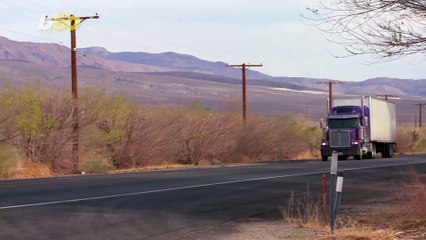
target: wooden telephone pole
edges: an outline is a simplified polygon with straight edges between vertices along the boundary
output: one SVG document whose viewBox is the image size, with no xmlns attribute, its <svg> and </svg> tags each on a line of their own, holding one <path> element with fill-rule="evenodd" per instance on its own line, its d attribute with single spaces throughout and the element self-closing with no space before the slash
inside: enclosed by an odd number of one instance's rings
<svg viewBox="0 0 426 240">
<path fill-rule="evenodd" d="M 245 125 L 246 123 L 246 114 L 247 110 L 246 87 L 246 72 L 248 67 L 261 67 L 264 65 L 260 64 L 248 64 L 242 63 L 244 64 L 232 65 L 227 65 L 227 67 L 237 67 L 242 69 L 242 101 L 243 119 Z"/>
<path fill-rule="evenodd" d="M 419 106 L 419 128 L 423 127 L 422 126 L 422 106 L 426 105 L 426 103 L 418 103 L 420 104 L 416 104 L 414 105 Z"/>
<path fill-rule="evenodd" d="M 72 149 L 73 171 L 75 173 L 79 173 L 79 126 L 80 118 L 79 114 L 78 93 L 77 70 L 77 55 L 76 32 L 76 28 L 84 21 L 88 19 L 97 19 L 100 17 L 96 14 L 95 16 L 89 16 L 79 17 L 72 15 L 67 16 L 48 19 L 50 20 L 58 22 L 64 25 L 70 29 L 71 37 L 71 75 L 73 104 L 72 113 L 73 128 L 72 135 Z"/>
<path fill-rule="evenodd" d="M 332 103 L 332 85 L 335 84 L 342 84 L 344 83 L 340 81 L 336 81 L 328 80 L 330 81 L 317 82 L 317 84 L 328 84 L 329 86 L 329 112 L 331 112 L 333 104 Z"/>
</svg>

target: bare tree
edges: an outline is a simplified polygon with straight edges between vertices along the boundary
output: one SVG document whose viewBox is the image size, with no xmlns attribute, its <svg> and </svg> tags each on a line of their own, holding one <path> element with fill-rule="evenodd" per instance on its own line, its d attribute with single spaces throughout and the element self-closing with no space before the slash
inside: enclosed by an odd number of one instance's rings
<svg viewBox="0 0 426 240">
<path fill-rule="evenodd" d="M 312 21 L 323 31 L 329 34 L 329 40 L 336 43 L 342 44 L 351 55 L 359 55 L 366 54 L 382 60 L 389 60 L 413 54 L 426 54 L 426 0 L 335 0 L 325 1 L 319 0 L 321 5 L 317 8 L 308 8 L 310 14 L 304 16 Z"/>
</svg>

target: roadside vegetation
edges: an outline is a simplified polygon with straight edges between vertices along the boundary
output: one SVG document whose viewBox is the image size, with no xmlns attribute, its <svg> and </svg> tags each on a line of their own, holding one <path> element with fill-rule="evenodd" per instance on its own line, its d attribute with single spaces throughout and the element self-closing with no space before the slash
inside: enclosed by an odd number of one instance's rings
<svg viewBox="0 0 426 240">
<path fill-rule="evenodd" d="M 214 112 L 202 107 L 198 100 L 184 106 L 156 106 L 137 104 L 120 95 L 111 95 L 88 88 L 80 94 L 79 102 L 80 120 L 80 170 L 86 173 L 104 173 L 112 171 L 125 171 L 131 169 L 143 169 L 159 166 L 217 165 L 227 163 L 234 163 L 318 157 L 318 150 L 321 134 L 319 128 L 304 118 L 292 116 L 272 117 L 249 115 L 247 125 L 242 124 L 241 114 L 237 111 Z M 0 178 L 22 177 L 69 174 L 72 170 L 71 153 L 72 149 L 72 100 L 69 93 L 51 91 L 34 86 L 21 90 L 7 88 L 0 90 Z"/>
<path fill-rule="evenodd" d="M 80 121 L 80 171 L 87 173 L 105 173 L 113 171 L 123 172 L 139 169 L 153 169 L 161 167 L 176 167 L 198 165 L 219 165 L 229 163 L 243 163 L 278 160 L 315 158 L 319 157 L 318 147 L 321 139 L 321 132 L 316 123 L 301 117 L 291 116 L 280 117 L 249 115 L 246 126 L 242 123 L 240 111 L 231 111 L 214 112 L 201 106 L 199 100 L 185 106 L 156 106 L 139 104 L 131 101 L 120 95 L 113 95 L 87 88 L 80 95 L 79 101 Z M 72 100 L 69 93 L 53 91 L 31 85 L 25 89 L 17 90 L 9 88 L 0 90 L 0 160 L 0 178 L 29 177 L 70 174 L 72 170 L 71 154 L 72 142 Z M 413 128 L 399 128 L 398 133 L 398 151 L 407 153 L 424 152 L 426 148 L 426 131 Z"/>
<path fill-rule="evenodd" d="M 395 187 L 389 190 L 389 194 L 394 198 L 384 207 L 376 207 L 370 204 L 363 207 L 351 207 L 339 213 L 336 224 L 336 230 L 332 232 L 324 217 L 324 213 L 323 202 L 320 194 L 310 190 L 300 194 L 292 194 L 279 208 L 285 220 L 300 227 L 312 229 L 321 232 L 328 233 L 329 235 L 320 239 L 361 239 L 365 240 L 422 239 L 426 238 L 426 195 L 426 175 L 422 175 L 412 169 L 401 182 L 395 183 Z"/>
</svg>

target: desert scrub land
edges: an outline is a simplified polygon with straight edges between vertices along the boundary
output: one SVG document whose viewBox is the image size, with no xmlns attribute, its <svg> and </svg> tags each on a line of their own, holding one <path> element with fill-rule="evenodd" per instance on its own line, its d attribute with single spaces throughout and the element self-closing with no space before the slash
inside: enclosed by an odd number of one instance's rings
<svg viewBox="0 0 426 240">
<path fill-rule="evenodd" d="M 243 124 L 240 110 L 231 108 L 225 111 L 215 112 L 203 107 L 197 99 L 187 105 L 149 105 L 133 102 L 121 95 L 114 95 L 88 88 L 80 93 L 79 102 L 79 171 L 87 173 L 102 173 L 201 165 L 218 165 L 230 163 L 249 163 L 254 162 L 293 159 L 310 159 L 319 157 L 319 145 L 323 134 L 315 121 L 298 116 L 264 116 L 249 114 L 247 124 Z M 73 102 L 69 93 L 49 90 L 34 85 L 20 90 L 8 88 L 0 90 L 0 156 L 3 160 L 0 164 L 0 178 L 32 177 L 71 174 L 73 169 L 72 156 L 72 116 Z M 398 128 L 398 151 L 404 153 L 424 152 L 426 148 L 426 131 L 421 128 Z"/>
<path fill-rule="evenodd" d="M 318 148 L 321 138 L 321 132 L 315 123 L 301 117 L 290 116 L 270 117 L 249 114 L 247 124 L 243 124 L 239 109 L 215 112 L 201 106 L 200 102 L 196 100 L 188 105 L 161 106 L 146 105 L 133 102 L 120 95 L 111 95 L 88 88 L 80 93 L 79 102 L 79 143 L 80 153 L 79 170 L 88 173 L 101 173 L 168 166 L 218 165 L 219 164 L 307 158 L 318 157 Z M 69 93 L 48 90 L 40 87 L 31 86 L 25 89 L 17 90 L 9 88 L 0 90 L 0 157 L 5 160 L 0 164 L 0 178 L 29 177 L 72 174 L 72 116 L 73 102 Z"/>
</svg>

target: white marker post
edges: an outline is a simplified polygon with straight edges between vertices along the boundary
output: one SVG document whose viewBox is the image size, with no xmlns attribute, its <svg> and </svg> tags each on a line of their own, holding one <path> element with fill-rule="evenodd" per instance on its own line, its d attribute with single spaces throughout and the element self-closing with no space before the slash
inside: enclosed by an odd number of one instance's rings
<svg viewBox="0 0 426 240">
<path fill-rule="evenodd" d="M 333 231 L 334 227 L 334 210 L 335 200 L 334 193 L 336 186 L 336 178 L 338 166 L 338 153 L 335 151 L 333 151 L 331 158 L 330 178 L 331 182 L 330 191 L 330 198 L 329 207 L 330 211 L 329 216 L 330 214 L 330 226 Z"/>
<path fill-rule="evenodd" d="M 332 230 L 333 232 L 335 227 L 335 223 L 337 212 L 337 211 L 340 205 L 342 192 L 343 186 L 343 171 L 339 171 L 338 174 L 336 188 L 336 199 L 334 204 L 333 215 L 333 221 L 331 226 Z"/>
</svg>

